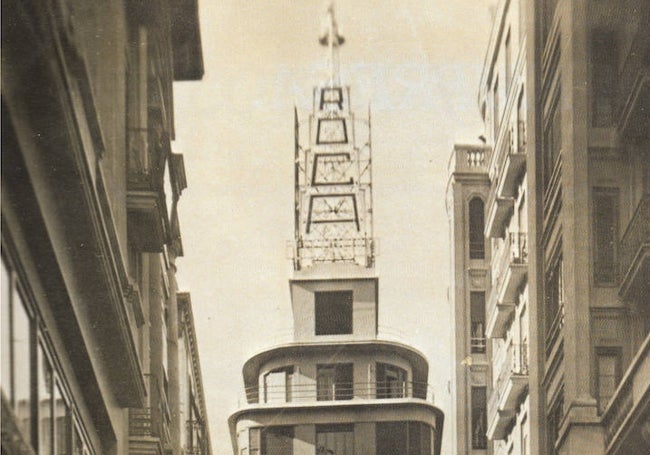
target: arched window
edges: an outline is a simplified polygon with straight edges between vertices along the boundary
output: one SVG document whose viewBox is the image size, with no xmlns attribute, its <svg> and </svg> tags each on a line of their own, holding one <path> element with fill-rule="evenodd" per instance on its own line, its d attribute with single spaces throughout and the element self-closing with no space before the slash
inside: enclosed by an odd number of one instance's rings
<svg viewBox="0 0 650 455">
<path fill-rule="evenodd" d="M 469 249 L 470 259 L 484 259 L 485 255 L 484 222 L 484 203 L 480 198 L 476 197 L 469 202 Z"/>
</svg>

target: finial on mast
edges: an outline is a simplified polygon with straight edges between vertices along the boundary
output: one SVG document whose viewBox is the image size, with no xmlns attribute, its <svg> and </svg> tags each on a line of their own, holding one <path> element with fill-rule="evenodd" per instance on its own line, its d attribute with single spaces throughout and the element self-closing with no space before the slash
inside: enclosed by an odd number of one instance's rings
<svg viewBox="0 0 650 455">
<path fill-rule="evenodd" d="M 343 36 L 339 34 L 338 26 L 335 18 L 334 1 L 331 1 L 327 9 L 326 23 L 323 32 L 319 38 L 319 43 L 324 46 L 328 46 L 329 52 L 328 56 L 330 75 L 329 84 L 334 86 L 334 83 L 339 83 L 338 64 L 338 48 L 344 44 L 345 40 Z"/>
</svg>

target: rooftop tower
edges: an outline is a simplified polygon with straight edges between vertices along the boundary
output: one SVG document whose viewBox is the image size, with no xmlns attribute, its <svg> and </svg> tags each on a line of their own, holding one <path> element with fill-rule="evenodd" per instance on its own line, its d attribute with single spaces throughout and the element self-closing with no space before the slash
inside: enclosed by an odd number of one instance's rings
<svg viewBox="0 0 650 455">
<path fill-rule="evenodd" d="M 243 368 L 247 405 L 232 415 L 229 420 L 234 455 L 376 455 L 440 455 L 443 413 L 433 405 L 427 384 L 429 367 L 424 355 L 410 346 L 382 338 L 378 330 L 378 279 L 374 272 L 375 254 L 372 225 L 370 120 L 356 120 L 349 103 L 350 90 L 339 83 L 338 52 L 344 41 L 338 30 L 333 7 L 329 6 L 324 34 L 319 41 L 328 48 L 329 75 L 326 81 L 314 89 L 312 112 L 303 124 L 295 112 L 295 240 L 293 244 L 293 275 L 289 282 L 294 324 L 292 341 L 262 351 L 246 361 Z M 306 137 L 303 147 L 300 132 Z"/>
</svg>

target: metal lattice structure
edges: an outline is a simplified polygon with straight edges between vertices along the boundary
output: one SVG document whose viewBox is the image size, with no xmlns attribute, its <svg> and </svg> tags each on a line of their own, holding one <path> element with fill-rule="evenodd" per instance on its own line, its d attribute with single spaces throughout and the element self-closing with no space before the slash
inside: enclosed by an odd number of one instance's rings
<svg viewBox="0 0 650 455">
<path fill-rule="evenodd" d="M 314 89 L 312 111 L 307 122 L 303 124 L 299 122 L 297 110 L 295 116 L 295 242 L 293 255 L 295 271 L 319 263 L 347 262 L 371 268 L 374 264 L 374 251 L 372 209 L 372 181 L 370 128 L 370 112 L 366 120 L 357 120 L 350 107 L 350 89 L 340 85 L 338 73 L 338 49 L 344 40 L 338 33 L 332 8 L 329 9 L 327 34 L 319 40 L 329 48 L 330 75 L 328 82 Z M 308 144 L 301 145 L 300 131 L 308 135 Z M 357 143 L 357 137 L 365 138 Z"/>
</svg>

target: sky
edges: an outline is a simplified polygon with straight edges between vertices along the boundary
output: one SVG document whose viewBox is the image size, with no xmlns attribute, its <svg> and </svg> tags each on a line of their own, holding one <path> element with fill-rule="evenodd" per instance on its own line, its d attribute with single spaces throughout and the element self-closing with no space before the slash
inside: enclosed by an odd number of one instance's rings
<svg viewBox="0 0 650 455">
<path fill-rule="evenodd" d="M 293 234 L 293 107 L 306 119 L 311 105 L 312 88 L 327 78 L 327 53 L 317 42 L 327 5 L 323 0 L 201 0 L 199 7 L 205 75 L 202 81 L 174 84 L 175 152 L 183 153 L 188 183 L 178 206 L 185 256 L 177 261 L 179 290 L 191 292 L 214 455 L 232 454 L 226 418 L 243 403 L 242 365 L 250 355 L 272 345 L 289 332 L 292 323 L 288 281 L 292 268 L 285 249 Z M 476 143 L 483 131 L 476 100 L 490 26 L 490 0 L 339 0 L 336 4 L 337 21 L 346 41 L 340 52 L 341 83 L 351 86 L 352 107 L 360 116 L 372 111 L 374 233 L 380 244 L 376 269 L 379 280 L 379 327 L 422 351 L 428 357 L 435 402 L 449 417 L 451 406 L 448 384 L 451 377 L 451 308 L 448 299 L 449 277 L 449 225 L 445 207 L 448 161 L 454 142 Z M 443 434 L 443 454 L 452 446 L 449 419 Z"/>
</svg>

